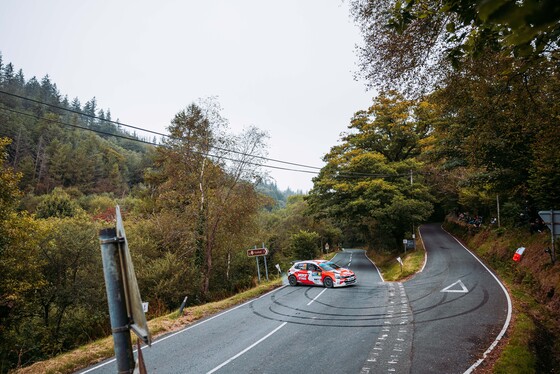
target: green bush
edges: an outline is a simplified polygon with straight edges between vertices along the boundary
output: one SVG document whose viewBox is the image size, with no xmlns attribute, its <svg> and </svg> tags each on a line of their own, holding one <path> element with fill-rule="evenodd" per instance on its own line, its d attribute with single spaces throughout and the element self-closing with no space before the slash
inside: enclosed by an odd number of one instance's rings
<svg viewBox="0 0 560 374">
<path fill-rule="evenodd" d="M 316 258 L 318 256 L 320 247 L 318 242 L 320 237 L 318 233 L 301 230 L 299 232 L 291 236 L 291 244 L 292 252 L 295 258 L 300 260 L 304 260 Z"/>
<path fill-rule="evenodd" d="M 60 188 L 55 188 L 52 192 L 44 197 L 37 207 L 37 218 L 43 218 L 56 217 L 58 218 L 73 217 L 83 210 L 70 195 Z"/>
</svg>

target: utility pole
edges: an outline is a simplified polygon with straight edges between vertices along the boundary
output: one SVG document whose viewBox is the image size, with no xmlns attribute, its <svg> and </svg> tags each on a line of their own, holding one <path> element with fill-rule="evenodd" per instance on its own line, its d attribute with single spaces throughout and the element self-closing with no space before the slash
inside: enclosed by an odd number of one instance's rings
<svg viewBox="0 0 560 374">
<path fill-rule="evenodd" d="M 416 249 L 415 236 L 415 232 L 414 221 L 412 224 L 412 238 L 414 241 L 414 249 Z M 413 173 L 411 168 L 410 170 L 410 183 L 412 187 L 413 185 Z M 405 251 L 406 253 L 406 248 Z"/>
</svg>

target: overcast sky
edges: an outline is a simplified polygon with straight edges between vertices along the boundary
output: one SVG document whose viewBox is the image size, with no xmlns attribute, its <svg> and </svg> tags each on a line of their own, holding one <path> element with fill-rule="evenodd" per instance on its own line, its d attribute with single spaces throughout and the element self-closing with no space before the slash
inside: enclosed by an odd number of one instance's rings
<svg viewBox="0 0 560 374">
<path fill-rule="evenodd" d="M 356 47 L 361 41 L 359 32 L 349 15 L 348 4 L 339 0 L 286 0 L 282 1 L 252 0 L 103 1 L 37 0 L 3 0 L 0 15 L 0 49 L 5 63 L 12 62 L 16 69 L 23 69 L 27 81 L 34 75 L 39 79 L 48 74 L 61 92 L 84 103 L 95 96 L 100 108 L 111 110 L 113 118 L 128 124 L 164 133 L 173 115 L 198 98 L 217 96 L 232 132 L 237 133 L 252 125 L 269 132 L 268 157 L 308 165 L 323 166 L 322 158 L 346 130 L 353 112 L 369 107 L 373 93 L 366 91 L 364 83 L 352 79 L 357 67 Z M 270 170 L 271 175 L 281 189 L 289 188 L 307 191 L 312 187 L 311 174 Z"/>
</svg>

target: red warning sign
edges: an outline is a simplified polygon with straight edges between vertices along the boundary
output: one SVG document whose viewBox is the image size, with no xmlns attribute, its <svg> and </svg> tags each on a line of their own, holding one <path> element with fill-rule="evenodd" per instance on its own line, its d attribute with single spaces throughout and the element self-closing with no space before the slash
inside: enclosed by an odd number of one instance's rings
<svg viewBox="0 0 560 374">
<path fill-rule="evenodd" d="M 525 250 L 525 247 L 521 247 L 517 249 L 513 257 L 513 261 L 520 262 L 522 256 Z"/>
</svg>

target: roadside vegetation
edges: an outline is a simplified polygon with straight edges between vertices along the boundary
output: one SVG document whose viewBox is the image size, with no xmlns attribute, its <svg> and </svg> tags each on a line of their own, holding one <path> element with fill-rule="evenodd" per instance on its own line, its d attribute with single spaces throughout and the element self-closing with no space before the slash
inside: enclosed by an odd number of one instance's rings
<svg viewBox="0 0 560 374">
<path fill-rule="evenodd" d="M 282 284 L 281 278 L 276 278 L 226 299 L 197 306 L 189 307 L 184 310 L 182 316 L 175 312 L 150 320 L 148 325 L 154 338 L 184 328 L 197 321 L 225 310 L 232 307 L 254 299 L 272 290 Z M 58 356 L 49 360 L 43 361 L 22 369 L 13 371 L 18 374 L 53 373 L 64 374 L 73 372 L 114 356 L 113 345 L 113 338 L 109 336 L 80 347 L 72 351 Z M 141 349 L 150 349 L 144 345 Z M 133 339 L 133 345 L 137 343 Z"/>
<path fill-rule="evenodd" d="M 368 250 L 367 253 L 368 257 L 372 260 L 379 269 L 385 281 L 394 282 L 398 282 L 405 281 L 419 272 L 423 267 L 425 259 L 425 251 L 421 244 L 421 241 L 417 241 L 417 248 L 414 250 L 408 250 L 406 253 L 382 252 L 375 250 Z M 401 259 L 403 263 L 402 265 L 397 261 L 397 257 Z"/>
<path fill-rule="evenodd" d="M 557 367 L 558 337 L 555 311 L 559 310 L 558 265 L 547 264 L 542 245 L 526 239 L 529 226 L 538 225 L 538 210 L 560 209 L 560 135 L 557 122 L 560 117 L 559 10 L 549 1 L 352 1 L 352 14 L 365 40 L 358 54 L 361 77 L 378 92 L 368 108 L 358 108 L 349 123 L 341 123 L 341 139 L 324 155 L 324 164 L 308 194 L 280 191 L 260 166 L 267 153 L 268 135 L 254 126 L 232 134 L 216 100 L 206 99 L 188 103 L 169 119 L 168 136 L 141 133 L 115 121 L 110 109 L 98 108 L 95 97 L 83 103 L 60 93 L 49 77 L 26 79 L 23 71 L 0 59 L 0 330 L 0 374 L 67 352 L 110 335 L 97 232 L 114 224 L 115 204 L 120 205 L 142 296 L 150 304 L 148 318 L 154 320 L 176 310 L 186 295 L 192 308 L 225 299 L 257 285 L 254 261 L 246 256 L 246 249 L 264 244 L 269 250 L 269 274 L 277 263 L 285 270 L 291 261 L 318 257 L 328 243 L 332 252 L 341 247 L 367 247 L 388 281 L 405 279 L 422 266 L 422 250 L 407 252 L 402 271 L 396 257 L 402 254 L 402 240 L 412 236 L 412 228 L 430 220 L 443 221 L 446 215 L 463 218 L 458 234 L 509 284 L 519 313 L 510 343 L 496 369 L 513 372 L 515 357 L 535 357 L 518 363 L 518 368 L 533 368 L 537 373 Z M 511 249 L 523 244 L 529 252 L 520 264 L 511 265 Z M 499 204 L 502 228 L 483 230 L 498 214 Z"/>
</svg>

